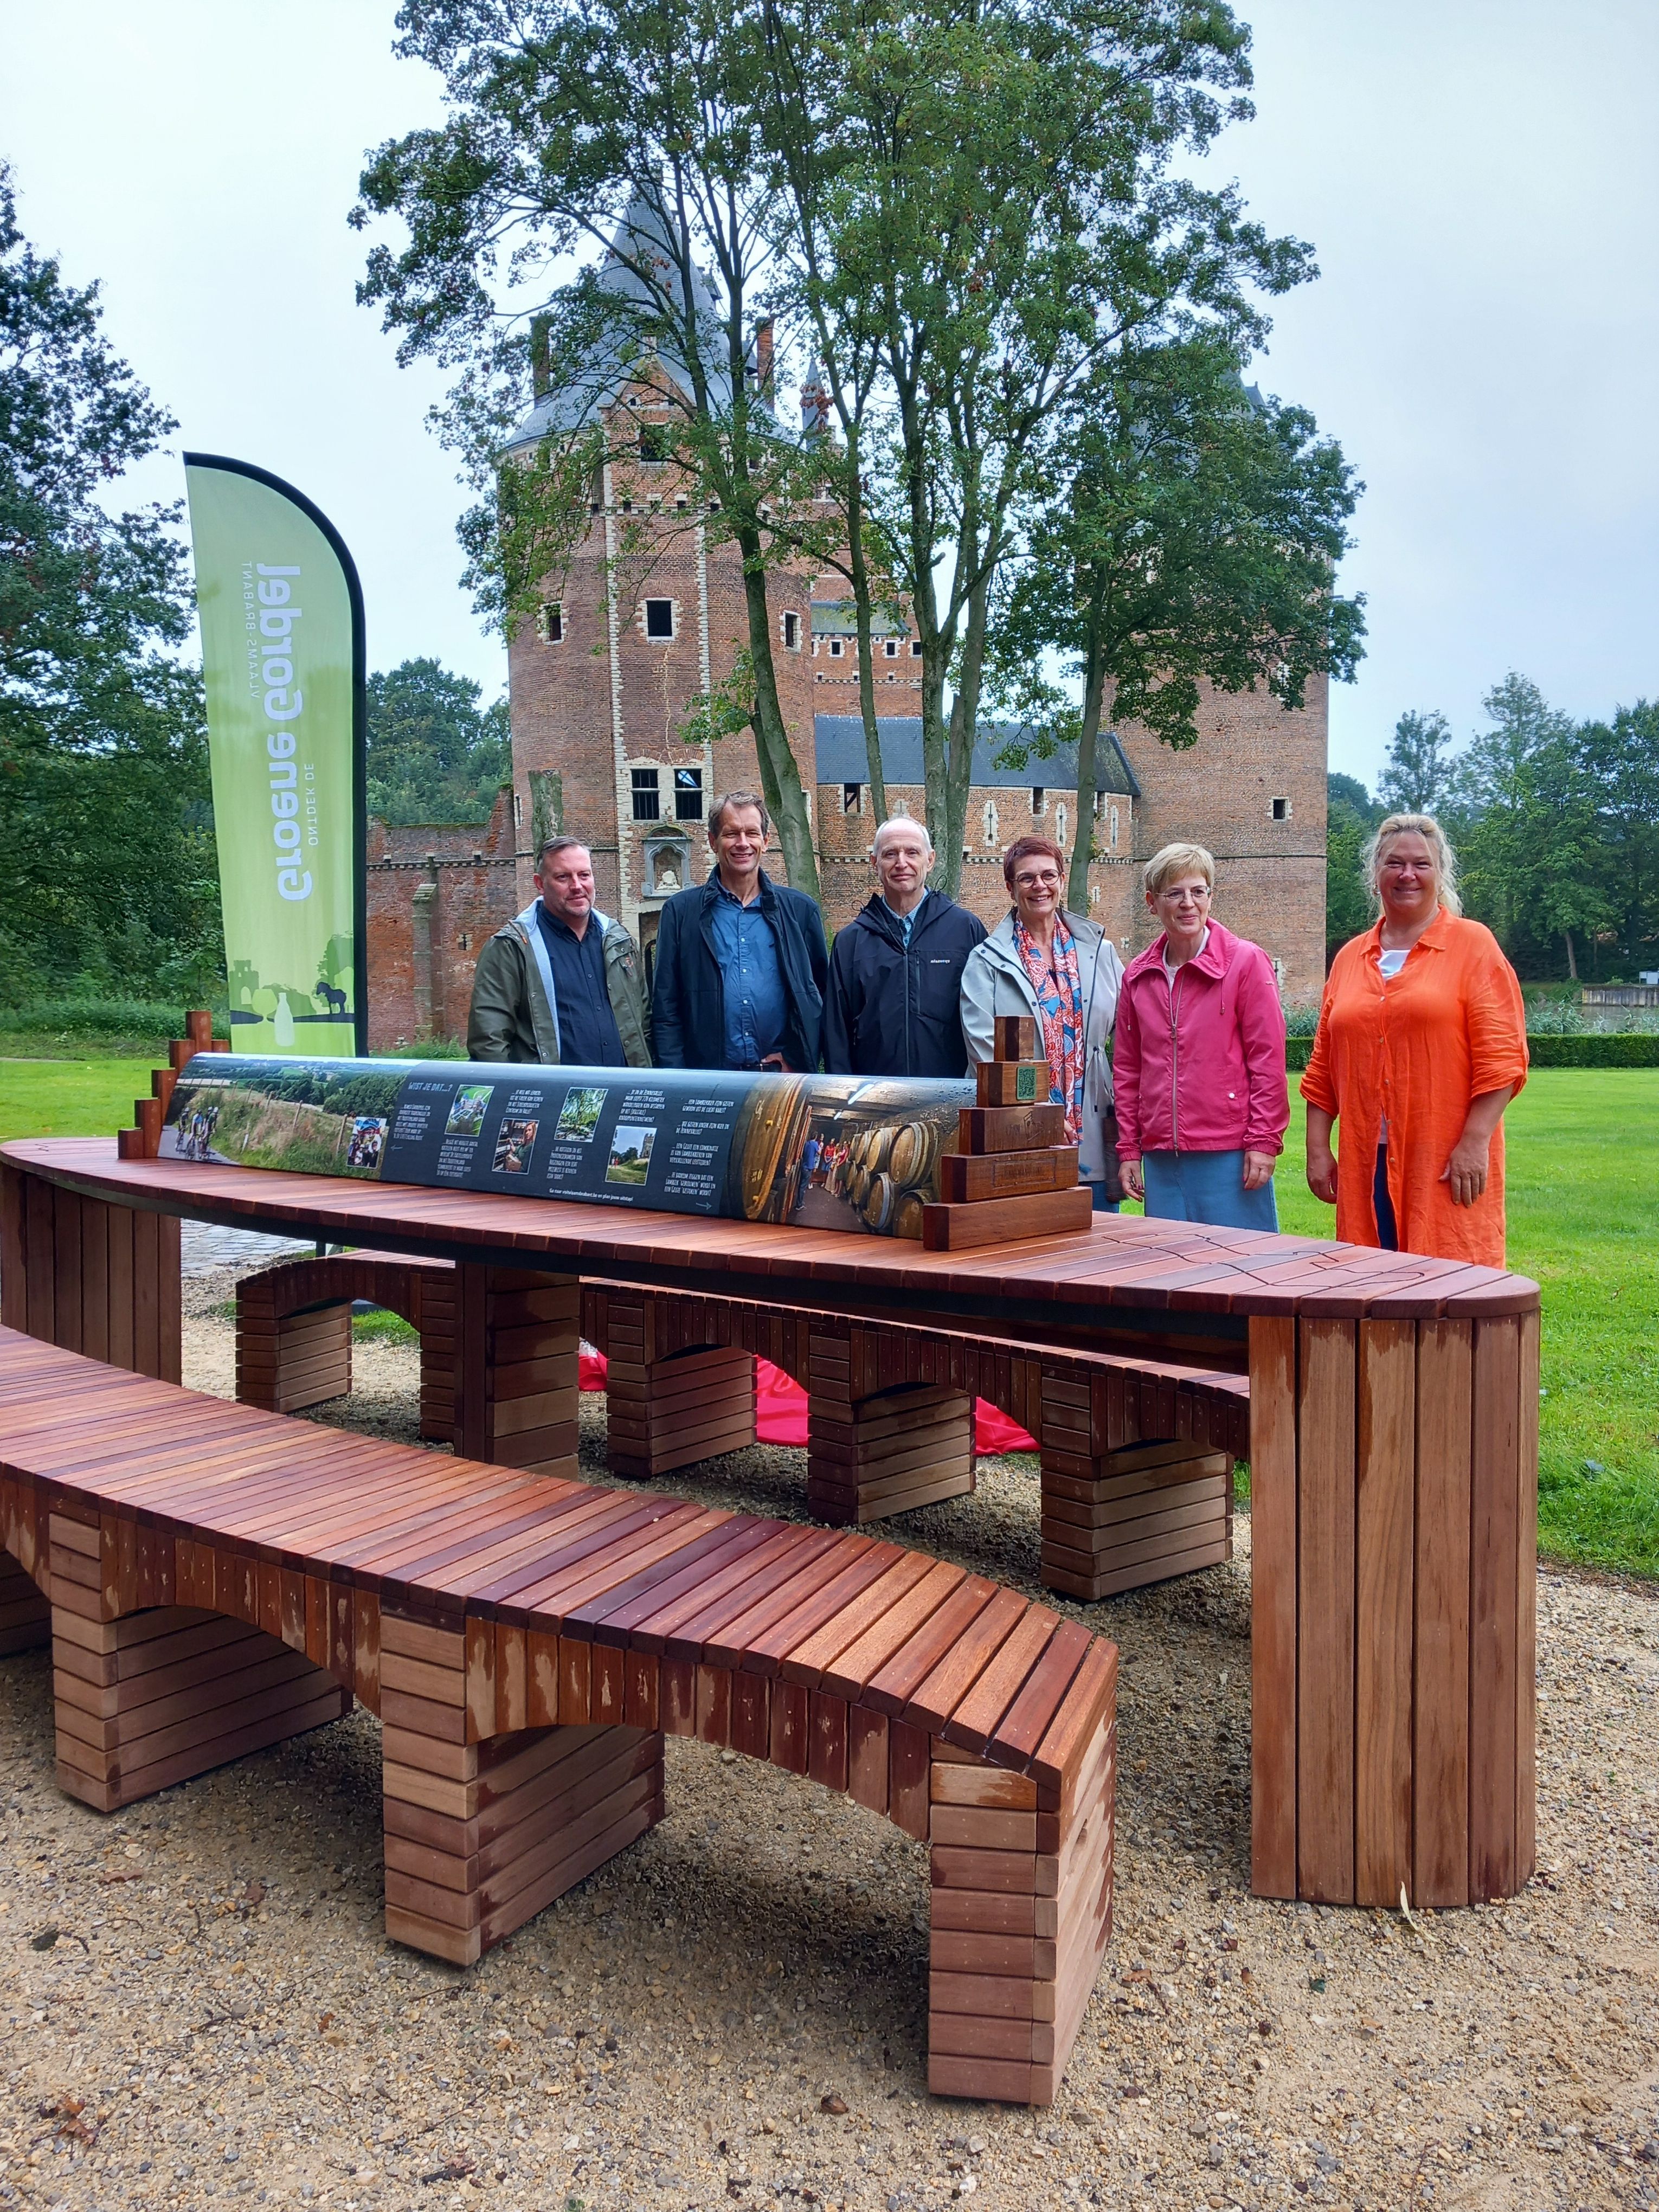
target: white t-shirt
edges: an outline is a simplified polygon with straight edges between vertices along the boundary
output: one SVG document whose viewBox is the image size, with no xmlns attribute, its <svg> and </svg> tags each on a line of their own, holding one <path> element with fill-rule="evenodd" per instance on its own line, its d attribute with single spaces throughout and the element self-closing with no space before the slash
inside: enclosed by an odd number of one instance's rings
<svg viewBox="0 0 1659 2212">
<path fill-rule="evenodd" d="M 1400 974 L 1408 957 L 1411 947 L 1401 949 L 1383 949 L 1379 952 L 1379 967 L 1383 981 L 1391 981 Z"/>
</svg>

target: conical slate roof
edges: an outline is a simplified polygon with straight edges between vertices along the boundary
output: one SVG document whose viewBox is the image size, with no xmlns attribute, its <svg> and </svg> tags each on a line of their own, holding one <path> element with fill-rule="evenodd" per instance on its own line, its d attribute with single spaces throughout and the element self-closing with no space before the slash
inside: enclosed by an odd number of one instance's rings
<svg viewBox="0 0 1659 2212">
<path fill-rule="evenodd" d="M 581 428 L 617 401 L 637 370 L 625 307 L 630 304 L 653 320 L 659 312 L 660 296 L 637 270 L 640 263 L 653 267 L 663 290 L 678 304 L 680 279 L 676 258 L 668 244 L 659 209 L 644 191 L 636 190 L 598 275 L 598 285 L 624 307 L 617 328 L 599 341 L 591 362 L 577 379 L 545 392 L 509 437 L 503 450 L 509 454 L 550 434 L 565 434 Z M 709 282 L 693 264 L 692 304 L 711 397 L 717 409 L 730 405 L 731 386 L 720 329 L 721 307 Z M 656 365 L 690 395 L 692 380 L 679 351 L 659 339 Z"/>
</svg>

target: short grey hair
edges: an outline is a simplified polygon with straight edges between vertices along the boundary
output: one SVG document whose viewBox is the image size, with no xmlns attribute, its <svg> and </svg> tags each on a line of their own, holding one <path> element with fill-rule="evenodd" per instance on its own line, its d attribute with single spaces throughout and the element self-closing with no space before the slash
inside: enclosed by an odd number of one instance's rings
<svg viewBox="0 0 1659 2212">
<path fill-rule="evenodd" d="M 872 840 L 872 858 L 878 855 L 883 837 L 890 831 L 908 830 L 919 833 L 930 856 L 934 850 L 930 835 L 925 824 L 902 811 L 890 817 L 877 828 Z"/>
<path fill-rule="evenodd" d="M 1178 842 L 1164 845 L 1146 865 L 1143 876 L 1143 889 L 1147 896 L 1157 896 L 1170 884 L 1189 875 L 1200 875 L 1213 892 L 1215 879 L 1215 862 L 1209 850 L 1194 842 Z"/>
<path fill-rule="evenodd" d="M 541 873 L 550 855 L 556 855 L 568 849 L 577 848 L 589 853 L 591 859 L 591 848 L 586 841 L 573 835 L 561 833 L 546 839 L 538 849 L 535 872 Z"/>
<path fill-rule="evenodd" d="M 1363 848 L 1361 858 L 1362 876 L 1376 909 L 1382 908 L 1378 866 L 1385 846 L 1399 835 L 1419 835 L 1430 847 L 1435 867 L 1438 902 L 1455 916 L 1462 916 L 1462 910 L 1457 878 L 1457 861 L 1455 851 L 1437 818 L 1426 813 L 1397 813 L 1387 817 Z"/>
<path fill-rule="evenodd" d="M 769 811 L 763 797 L 755 792 L 739 789 L 720 793 L 715 798 L 708 815 L 708 834 L 711 840 L 717 836 L 725 814 L 730 808 L 754 808 L 759 812 L 763 837 L 769 835 L 771 825 Z"/>
</svg>

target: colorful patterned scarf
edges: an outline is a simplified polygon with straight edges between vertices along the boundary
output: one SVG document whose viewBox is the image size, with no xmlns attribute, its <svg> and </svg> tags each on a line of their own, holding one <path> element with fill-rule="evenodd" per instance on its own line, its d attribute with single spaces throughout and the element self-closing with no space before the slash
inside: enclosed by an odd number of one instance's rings
<svg viewBox="0 0 1659 2212">
<path fill-rule="evenodd" d="M 1036 945 L 1016 913 L 1013 927 L 1015 946 L 1035 994 L 1042 1024 L 1044 1048 L 1051 1075 L 1051 1102 L 1064 1104 L 1066 1141 L 1075 1145 L 1080 1138 L 1085 1063 L 1083 995 L 1077 943 L 1060 917 L 1056 917 L 1051 954 Z"/>
</svg>

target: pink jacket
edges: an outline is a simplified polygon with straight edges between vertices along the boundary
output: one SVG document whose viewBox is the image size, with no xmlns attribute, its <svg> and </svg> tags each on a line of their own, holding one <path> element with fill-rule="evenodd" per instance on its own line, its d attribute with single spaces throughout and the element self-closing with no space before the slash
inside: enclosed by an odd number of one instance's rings
<svg viewBox="0 0 1659 2212">
<path fill-rule="evenodd" d="M 1163 968 L 1164 936 L 1131 963 L 1123 977 L 1117 1010 L 1113 1068 L 1121 1158 L 1135 1160 L 1146 1152 L 1280 1152 L 1291 1114 L 1285 1064 L 1285 1027 L 1272 962 L 1261 948 L 1212 921 L 1204 951 L 1177 971 L 1173 994 Z"/>
</svg>

